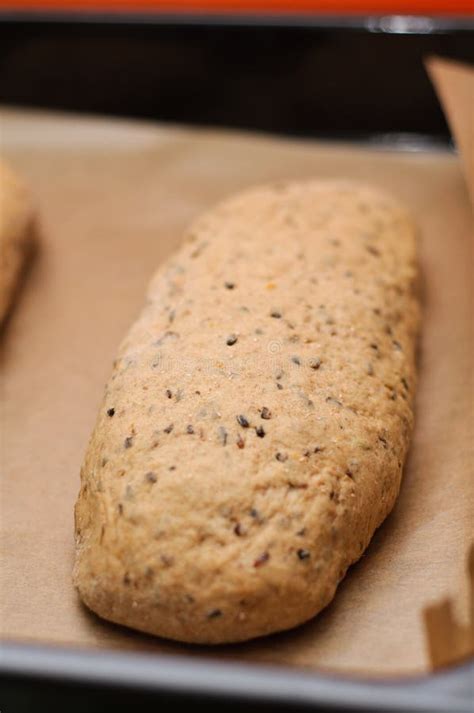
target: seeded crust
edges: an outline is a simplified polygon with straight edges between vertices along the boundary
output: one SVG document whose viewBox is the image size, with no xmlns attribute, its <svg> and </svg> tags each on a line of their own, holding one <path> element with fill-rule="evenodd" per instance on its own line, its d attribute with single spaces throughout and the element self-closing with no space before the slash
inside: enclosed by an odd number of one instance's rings
<svg viewBox="0 0 474 713">
<path fill-rule="evenodd" d="M 29 196 L 25 187 L 3 161 L 0 161 L 0 324 L 8 313 L 23 266 L 31 250 L 33 238 L 32 233 L 33 214 Z"/>
<path fill-rule="evenodd" d="M 311 180 L 255 188 L 220 205 L 194 223 L 181 250 L 159 269 L 150 285 L 147 305 L 121 345 L 85 459 L 75 514 L 77 550 L 74 581 L 85 604 L 105 619 L 168 638 L 199 643 L 235 642 L 293 627 L 313 617 L 330 602 L 348 567 L 359 558 L 396 500 L 413 423 L 414 355 L 419 316 L 414 224 L 403 208 L 390 197 L 362 184 Z"/>
</svg>

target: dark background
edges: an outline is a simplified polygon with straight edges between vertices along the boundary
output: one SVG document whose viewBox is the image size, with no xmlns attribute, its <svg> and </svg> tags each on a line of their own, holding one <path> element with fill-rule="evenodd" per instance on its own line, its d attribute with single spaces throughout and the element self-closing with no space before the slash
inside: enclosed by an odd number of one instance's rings
<svg viewBox="0 0 474 713">
<path fill-rule="evenodd" d="M 361 137 L 385 132 L 420 133 L 447 140 L 447 127 L 422 63 L 424 56 L 434 53 L 474 63 L 474 19 L 463 21 L 444 19 L 430 33 L 367 31 L 367 19 L 294 21 L 285 25 L 272 22 L 272 18 L 251 21 L 214 18 L 213 22 L 191 18 L 178 20 L 156 16 L 40 16 L 41 20 L 0 13 L 0 102 L 4 103 L 179 122 L 238 127 L 307 136 Z"/>
</svg>

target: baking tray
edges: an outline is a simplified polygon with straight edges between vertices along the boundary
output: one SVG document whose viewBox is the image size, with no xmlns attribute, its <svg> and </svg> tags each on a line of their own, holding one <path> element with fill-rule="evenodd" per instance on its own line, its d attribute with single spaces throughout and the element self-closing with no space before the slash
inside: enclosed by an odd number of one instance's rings
<svg viewBox="0 0 474 713">
<path fill-rule="evenodd" d="M 424 258 L 443 269 L 432 274 L 434 290 L 441 291 L 446 271 L 467 264 L 464 246 L 453 264 L 450 253 L 464 236 L 468 212 L 458 164 L 447 150 L 413 154 L 320 142 L 284 141 L 225 132 L 206 132 L 145 124 L 16 111 L 3 113 L 7 154 L 30 180 L 38 198 L 44 227 L 44 250 L 7 329 L 6 340 L 9 385 L 7 432 L 14 443 L 5 464 L 16 509 L 3 512 L 15 558 L 5 556 L 8 591 L 2 626 L 10 640 L 1 651 L 2 687 L 17 700 L 26 694 L 36 702 L 59 695 L 70 704 L 83 696 L 124 700 L 126 693 L 171 707 L 183 696 L 197 705 L 252 705 L 252 709 L 278 704 L 294 710 L 305 705 L 321 710 L 464 710 L 469 703 L 472 667 L 462 666 L 435 676 L 400 675 L 396 683 L 385 676 L 370 681 L 359 671 L 374 666 L 397 646 L 398 654 L 387 670 L 412 669 L 410 649 L 423 651 L 420 606 L 449 589 L 457 576 L 463 509 L 456 518 L 446 502 L 433 525 L 445 533 L 438 557 L 424 557 L 421 571 L 417 550 L 433 540 L 432 515 L 417 516 L 417 504 L 435 481 L 444 488 L 446 467 L 450 471 L 449 490 L 464 483 L 455 475 L 464 469 L 461 451 L 451 446 L 450 462 L 437 468 L 443 440 L 426 450 L 429 428 L 415 431 L 417 440 L 431 460 L 428 481 L 406 480 L 400 501 L 410 504 L 403 517 L 395 515 L 377 535 L 368 554 L 343 586 L 330 613 L 296 632 L 233 648 L 179 647 L 107 625 L 79 610 L 70 581 L 72 510 L 80 461 L 115 345 L 142 299 L 144 282 L 153 265 L 169 251 L 191 214 L 250 179 L 262 181 L 269 170 L 274 179 L 288 173 L 340 175 L 342 170 L 353 176 L 370 174 L 415 201 L 435 242 Z M 439 367 L 427 369 L 420 394 L 426 406 L 428 393 L 437 393 L 443 405 L 451 393 L 454 408 L 443 411 L 456 430 L 443 423 L 442 432 L 452 445 L 466 442 L 455 418 L 460 388 L 466 392 L 462 366 L 455 390 L 442 398 L 444 368 L 457 374 L 458 357 L 445 356 Z M 376 657 L 344 628 L 344 607 L 358 607 L 358 633 L 374 631 Z M 321 659 L 321 646 L 359 669 L 358 677 L 322 673 L 331 666 L 330 656 Z M 434 194 L 452 206 L 450 215 L 422 209 Z M 405 555 L 404 537 L 416 525 L 415 549 Z M 365 656 L 365 667 L 345 656 L 344 646 Z M 449 329 L 459 355 L 465 337 L 455 338 L 460 328 L 453 322 Z M 404 582 L 410 582 L 409 617 L 405 617 L 403 600 Z M 383 600 L 370 598 L 370 590 L 386 575 L 381 589 Z M 439 333 L 431 328 L 430 353 L 438 352 Z M 75 276 L 88 273 L 87 300 Z M 465 301 L 455 298 L 455 312 L 465 314 Z M 395 625 L 384 626 L 387 608 L 393 613 Z M 418 171 L 416 185 L 404 186 L 413 170 Z M 439 239 L 449 227 L 452 232 L 450 245 Z M 51 433 L 58 434 L 53 451 L 49 446 Z M 47 489 L 37 475 L 49 474 Z M 338 651 L 327 646 L 328 634 Z M 448 293 L 461 281 L 453 278 Z M 50 512 L 54 512 L 56 525 L 52 527 Z M 130 247 L 126 236 L 135 235 Z M 49 326 L 47 340 L 42 325 Z"/>
<path fill-rule="evenodd" d="M 393 31 L 395 24 L 376 25 L 371 18 L 320 19 L 288 21 L 284 26 L 273 18 L 183 18 L 139 16 L 34 16 L 3 13 L 0 17 L 0 96 L 2 101 L 199 124 L 235 126 L 295 135 L 350 137 L 355 141 L 423 152 L 449 141 L 446 125 L 419 63 L 422 54 L 435 51 L 474 61 L 474 26 L 471 18 L 434 20 L 429 31 L 410 20 L 403 31 Z M 438 674 L 400 681 L 358 680 L 262 665 L 253 666 L 207 659 L 83 650 L 7 643 L 0 651 L 2 711 L 61 708 L 102 710 L 106 704 L 125 711 L 136 705 L 153 708 L 159 703 L 168 709 L 186 704 L 211 710 L 275 709 L 351 710 L 468 712 L 472 709 L 474 665 L 467 663 Z M 272 83 L 273 55 L 266 62 L 259 53 L 252 55 L 253 65 L 240 55 L 243 46 L 258 48 L 281 46 L 294 60 L 287 75 L 278 67 L 278 88 Z M 107 64 L 106 57 L 117 47 L 123 48 L 123 62 L 132 64 L 125 89 L 117 78 L 121 69 Z M 301 85 L 309 89 L 295 109 L 290 74 L 300 68 Z M 184 51 L 184 70 L 162 63 L 162 59 Z M 200 73 L 210 72 L 204 86 L 195 84 L 194 61 L 201 56 Z M 305 63 L 301 47 L 318 47 L 316 63 Z M 264 99 L 256 108 L 243 99 L 249 87 Z M 225 72 L 227 103 L 212 102 L 222 84 Z M 355 88 L 350 73 L 356 55 L 360 65 Z M 168 76 L 149 71 L 144 82 L 139 77 L 158 64 Z M 310 90 L 320 82 L 324 67 L 323 92 Z M 213 60 L 222 50 L 225 57 L 220 67 Z M 141 57 L 138 48 L 142 42 L 150 50 Z M 344 76 L 344 97 L 337 89 Z M 58 77 L 58 50 L 63 59 Z M 368 62 L 375 52 L 379 63 Z M 377 108 L 374 112 L 374 91 L 377 95 Z"/>
<path fill-rule="evenodd" d="M 159 701 L 166 711 L 190 704 L 199 710 L 244 710 L 329 711 L 364 711 L 376 713 L 472 713 L 474 665 L 464 664 L 443 672 L 398 683 L 388 681 L 352 680 L 338 676 L 321 675 L 282 668 L 223 663 L 218 661 L 198 661 L 194 658 L 107 652 L 97 652 L 6 644 L 0 653 L 0 667 L 3 687 L 2 708 L 13 711 L 10 702 L 32 704 L 31 710 L 46 710 L 66 703 L 69 710 L 99 710 L 104 702 L 121 710 L 133 710 L 140 705 L 153 706 Z M 31 688 L 30 696 L 19 697 L 17 692 L 27 685 Z"/>
</svg>

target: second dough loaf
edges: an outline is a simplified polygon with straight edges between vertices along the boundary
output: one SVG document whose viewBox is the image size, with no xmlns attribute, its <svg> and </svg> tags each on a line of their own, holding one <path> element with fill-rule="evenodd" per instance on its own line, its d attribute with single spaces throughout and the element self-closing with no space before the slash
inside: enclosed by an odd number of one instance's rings
<svg viewBox="0 0 474 713">
<path fill-rule="evenodd" d="M 34 216 L 29 193 L 23 184 L 5 163 L 0 159 L 0 325 L 8 313 L 25 263 L 32 250 L 34 241 L 33 230 Z"/>
<path fill-rule="evenodd" d="M 183 248 L 158 271 L 150 286 L 147 305 L 121 346 L 82 468 L 82 484 L 76 508 L 77 555 L 74 578 L 83 601 L 101 617 L 144 631 L 182 641 L 212 643 L 238 641 L 292 627 L 309 619 L 330 602 L 349 565 L 359 558 L 396 500 L 412 427 L 415 380 L 414 352 L 419 312 L 416 290 L 415 227 L 404 209 L 395 200 L 366 186 L 345 182 L 309 181 L 253 189 L 222 204 L 193 224 Z"/>
</svg>

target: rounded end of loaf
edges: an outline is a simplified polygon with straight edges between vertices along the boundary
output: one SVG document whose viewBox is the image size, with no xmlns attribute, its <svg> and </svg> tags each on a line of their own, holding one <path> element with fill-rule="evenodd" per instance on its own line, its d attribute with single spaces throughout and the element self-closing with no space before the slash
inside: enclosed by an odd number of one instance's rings
<svg viewBox="0 0 474 713">
<path fill-rule="evenodd" d="M 184 586 L 181 579 L 156 586 L 136 579 L 132 573 L 125 572 L 115 557 L 97 552 L 78 559 L 75 567 L 74 580 L 81 599 L 86 606 L 103 619 L 162 638 L 193 644 L 217 644 L 236 643 L 293 628 L 311 619 L 330 603 L 334 596 L 339 582 L 345 574 L 346 566 L 335 562 L 330 564 L 325 572 L 321 567 L 317 580 L 310 583 L 296 570 L 291 574 L 286 570 L 282 581 L 282 572 L 268 565 L 264 576 L 254 571 L 234 573 L 234 583 L 226 572 L 216 576 L 212 584 L 208 571 L 202 572 L 201 580 L 209 582 L 209 586 Z M 148 572 L 143 579 L 152 578 Z"/>
</svg>

